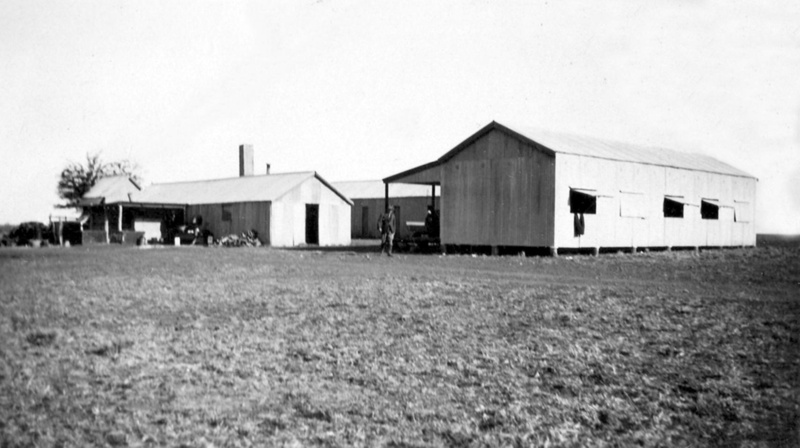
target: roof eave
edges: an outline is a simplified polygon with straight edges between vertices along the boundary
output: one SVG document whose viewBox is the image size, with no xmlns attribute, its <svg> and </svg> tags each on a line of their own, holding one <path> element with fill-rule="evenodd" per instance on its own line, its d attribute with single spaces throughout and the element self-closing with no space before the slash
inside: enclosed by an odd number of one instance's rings
<svg viewBox="0 0 800 448">
<path fill-rule="evenodd" d="M 437 160 L 410 169 L 394 175 L 382 179 L 383 183 L 391 183 L 399 179 L 433 168 L 442 164 L 441 160 Z"/>
<path fill-rule="evenodd" d="M 318 180 L 324 185 L 331 190 L 342 199 L 351 206 L 355 205 L 352 200 L 343 194 L 338 190 L 334 187 L 315 171 L 313 176 Z"/>
<path fill-rule="evenodd" d="M 125 205 L 130 207 L 151 208 L 165 209 L 170 208 L 186 208 L 190 204 L 170 203 L 162 203 L 144 202 L 140 202 L 133 201 L 125 203 L 120 203 L 120 205 Z"/>
</svg>

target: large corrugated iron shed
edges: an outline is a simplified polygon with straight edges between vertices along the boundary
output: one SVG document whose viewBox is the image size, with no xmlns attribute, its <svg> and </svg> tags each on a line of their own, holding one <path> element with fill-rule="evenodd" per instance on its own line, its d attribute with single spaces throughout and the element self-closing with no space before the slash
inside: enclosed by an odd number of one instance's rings
<svg viewBox="0 0 800 448">
<path fill-rule="evenodd" d="M 576 135 L 529 128 L 519 128 L 513 129 L 493 121 L 442 156 L 437 160 L 385 178 L 384 182 L 402 182 L 403 178 L 435 167 L 447 161 L 485 135 L 494 130 L 506 133 L 541 150 L 554 155 L 560 153 L 618 161 L 629 162 L 745 177 L 752 178 L 756 177 L 707 155 L 677 151 L 670 149 L 620 142 Z"/>
</svg>

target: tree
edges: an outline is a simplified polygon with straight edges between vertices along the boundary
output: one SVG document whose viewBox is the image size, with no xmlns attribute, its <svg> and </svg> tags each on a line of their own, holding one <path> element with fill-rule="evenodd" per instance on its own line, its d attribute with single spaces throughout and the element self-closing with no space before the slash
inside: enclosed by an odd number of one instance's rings
<svg viewBox="0 0 800 448">
<path fill-rule="evenodd" d="M 58 206 L 66 208 L 75 207 L 83 196 L 87 192 L 102 178 L 119 175 L 126 175 L 138 182 L 141 180 L 139 166 L 134 162 L 127 160 L 104 162 L 101 157 L 100 153 L 91 154 L 87 153 L 85 164 L 70 162 L 66 168 L 62 170 L 58 184 L 58 193 L 60 198 L 67 202 Z"/>
</svg>

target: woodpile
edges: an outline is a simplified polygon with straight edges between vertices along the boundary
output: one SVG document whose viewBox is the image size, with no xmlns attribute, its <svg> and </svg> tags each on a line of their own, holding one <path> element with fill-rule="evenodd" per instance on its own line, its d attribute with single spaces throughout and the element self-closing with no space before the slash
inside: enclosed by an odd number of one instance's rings
<svg viewBox="0 0 800 448">
<path fill-rule="evenodd" d="M 232 234 L 220 238 L 218 244 L 227 247 L 258 247 L 262 246 L 262 242 L 258 239 L 258 233 L 255 229 L 250 231 L 244 232 L 239 236 Z"/>
</svg>

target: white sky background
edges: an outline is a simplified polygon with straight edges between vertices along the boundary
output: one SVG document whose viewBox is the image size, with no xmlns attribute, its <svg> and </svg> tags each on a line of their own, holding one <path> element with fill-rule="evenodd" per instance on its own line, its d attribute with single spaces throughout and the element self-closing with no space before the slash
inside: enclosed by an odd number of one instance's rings
<svg viewBox="0 0 800 448">
<path fill-rule="evenodd" d="M 58 199 L 55 188 L 60 171 L 70 161 L 83 162 L 86 153 L 101 151 L 104 160 L 133 159 L 143 168 L 147 182 L 165 182 L 238 176 L 238 144 L 253 143 L 257 175 L 271 162 L 273 172 L 316 170 L 329 181 L 379 179 L 435 159 L 492 121 L 709 154 L 758 177 L 757 231 L 763 233 L 800 233 L 800 1 L 758 1 L 503 1 L 403 2 L 324 0 L 249 2 L 76 1 L 70 2 L 7 0 L 0 2 L 0 222 L 45 221 Z"/>
</svg>

